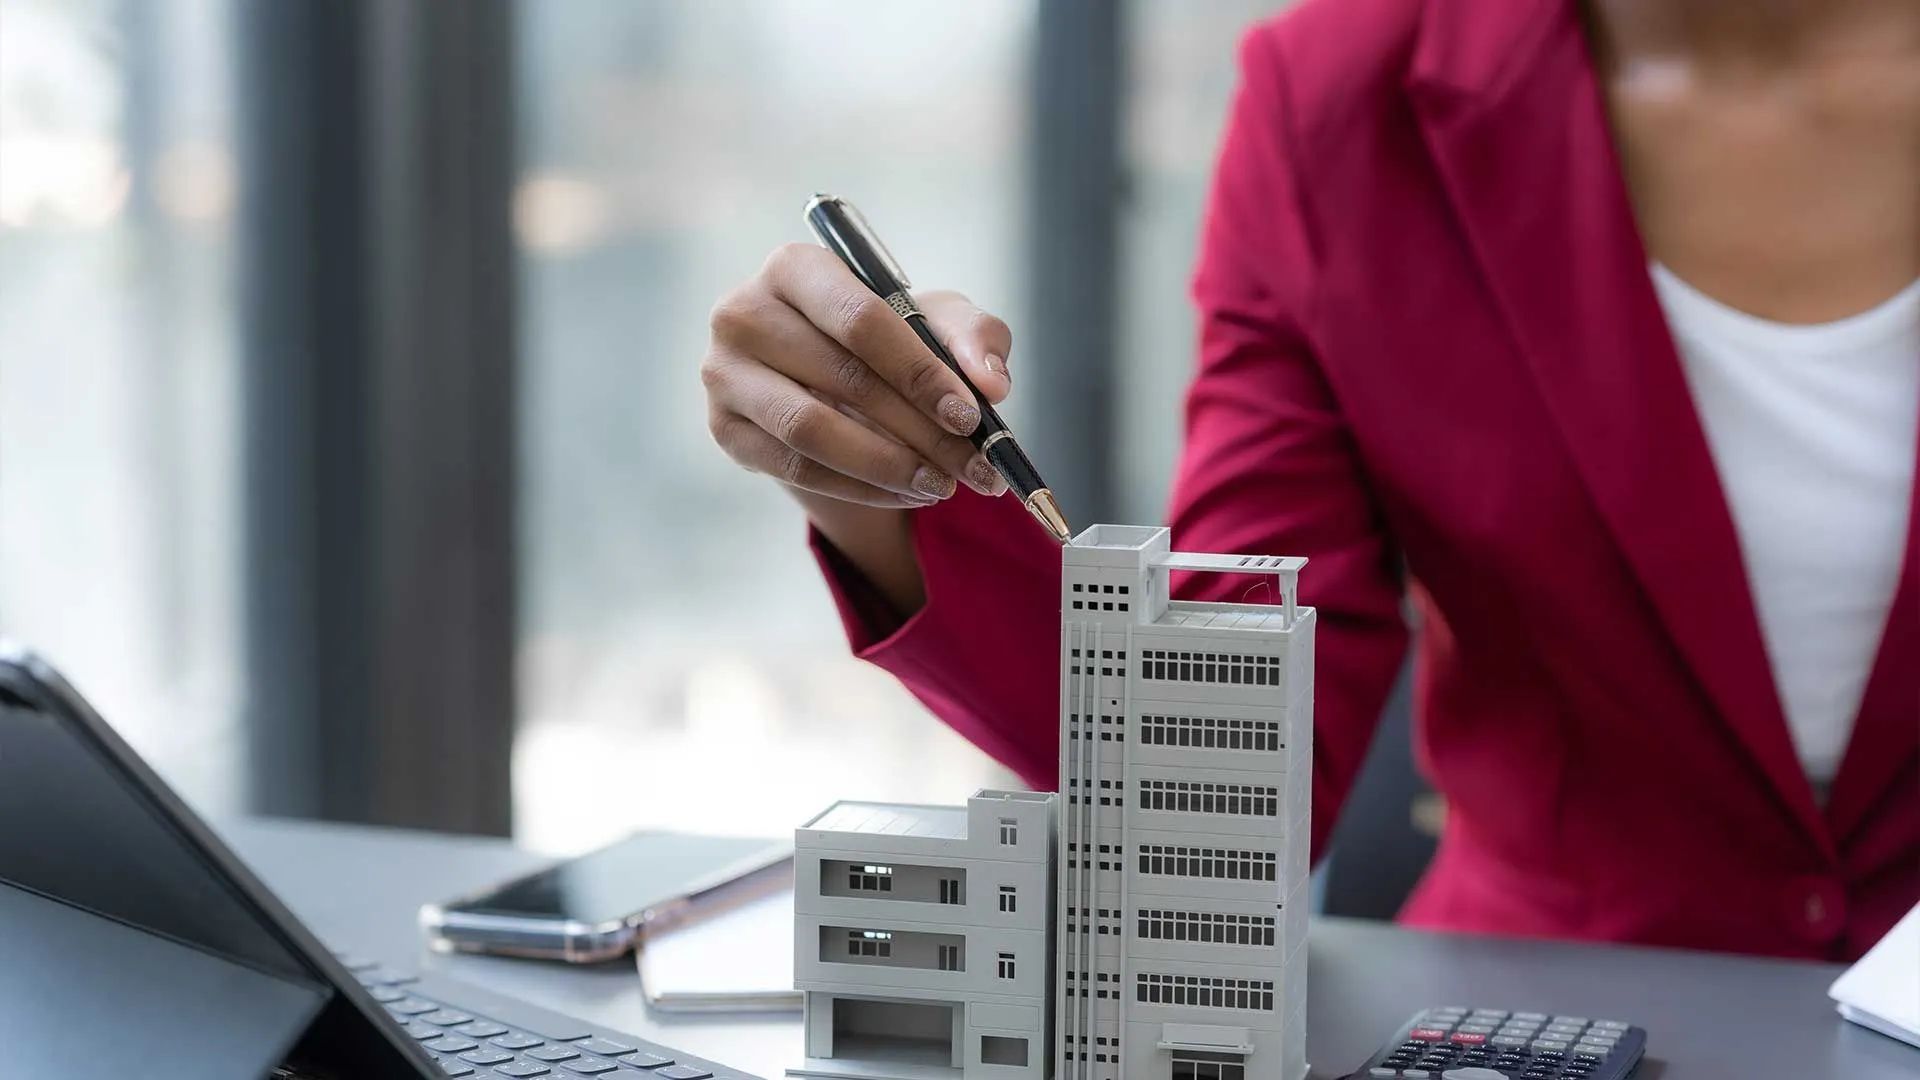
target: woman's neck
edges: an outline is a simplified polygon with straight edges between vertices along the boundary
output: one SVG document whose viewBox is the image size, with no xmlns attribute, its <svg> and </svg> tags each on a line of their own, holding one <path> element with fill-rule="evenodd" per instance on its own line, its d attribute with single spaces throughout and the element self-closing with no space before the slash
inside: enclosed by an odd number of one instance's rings
<svg viewBox="0 0 1920 1080">
<path fill-rule="evenodd" d="M 1882 55 L 1920 51 L 1920 0 L 1587 0 L 1588 16 L 1598 44 L 1615 57 L 1686 59 L 1705 65 L 1787 64 L 1862 55 Z"/>
</svg>

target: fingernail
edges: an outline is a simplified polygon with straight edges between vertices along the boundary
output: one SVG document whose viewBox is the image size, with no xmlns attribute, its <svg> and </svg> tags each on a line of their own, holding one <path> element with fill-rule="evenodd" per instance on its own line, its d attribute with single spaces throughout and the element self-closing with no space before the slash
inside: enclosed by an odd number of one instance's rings
<svg viewBox="0 0 1920 1080">
<path fill-rule="evenodd" d="M 980 413 L 972 403 L 965 400 L 957 394 L 948 394 L 939 401 L 938 409 L 942 422 L 954 433 L 964 435 L 971 433 L 980 421 Z"/>
<path fill-rule="evenodd" d="M 989 352 L 984 359 L 984 365 L 989 371 L 1010 381 L 1010 372 L 1004 359 L 999 355 Z"/>
<path fill-rule="evenodd" d="M 974 455 L 967 464 L 966 473 L 969 486 L 983 495 L 998 496 L 1005 491 L 1005 482 L 996 469 L 982 456 Z"/>
<path fill-rule="evenodd" d="M 955 479 L 945 473 L 924 464 L 916 470 L 911 481 L 913 490 L 931 499 L 944 499 L 952 495 L 956 489 Z"/>
<path fill-rule="evenodd" d="M 938 504 L 940 500 L 909 494 L 902 494 L 898 497 L 907 506 L 911 508 L 927 508 Z"/>
</svg>

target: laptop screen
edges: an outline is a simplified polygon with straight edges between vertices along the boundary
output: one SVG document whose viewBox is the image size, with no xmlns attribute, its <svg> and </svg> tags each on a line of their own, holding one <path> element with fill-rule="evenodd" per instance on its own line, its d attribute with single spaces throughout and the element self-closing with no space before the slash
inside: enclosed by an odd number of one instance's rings
<svg viewBox="0 0 1920 1080">
<path fill-rule="evenodd" d="M 262 922 L 258 911 L 244 901 L 128 775 L 69 718 L 33 705 L 0 685 L 0 880 L 291 980 L 320 987 L 314 972 Z"/>
</svg>

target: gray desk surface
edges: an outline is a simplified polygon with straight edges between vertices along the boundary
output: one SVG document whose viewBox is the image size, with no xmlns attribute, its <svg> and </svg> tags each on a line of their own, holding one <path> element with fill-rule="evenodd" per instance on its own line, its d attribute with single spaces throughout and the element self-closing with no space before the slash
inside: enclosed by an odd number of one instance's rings
<svg viewBox="0 0 1920 1080">
<path fill-rule="evenodd" d="M 1911 1080 L 1920 1074 L 1920 1052 L 1839 1020 L 1824 992 L 1840 968 L 1697 953 L 1417 933 L 1377 924 L 1329 918 L 1314 922 L 1310 940 L 1308 1049 L 1316 1080 L 1341 1076 L 1365 1059 L 1410 1013 L 1426 1005 L 1456 1003 L 1623 1019 L 1649 1028 L 1649 1057 L 1640 1080 Z M 479 957 L 434 955 L 424 950 L 415 919 L 417 907 L 540 865 L 542 858 L 501 841 L 280 821 L 236 820 L 220 828 L 231 844 L 331 946 L 382 960 L 432 970 L 773 1078 L 800 1056 L 801 1032 L 797 1015 L 694 1020 L 649 1017 L 629 963 L 586 968 Z"/>
</svg>

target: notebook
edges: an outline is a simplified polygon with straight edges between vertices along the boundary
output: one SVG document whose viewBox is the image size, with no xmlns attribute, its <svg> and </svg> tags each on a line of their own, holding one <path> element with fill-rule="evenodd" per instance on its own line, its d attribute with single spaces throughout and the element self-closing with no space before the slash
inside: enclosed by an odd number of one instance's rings
<svg viewBox="0 0 1920 1080">
<path fill-rule="evenodd" d="M 1832 985 L 1829 992 L 1843 1018 L 1920 1048 L 1920 905 L 1915 905 L 1888 934 Z"/>
<path fill-rule="evenodd" d="M 689 927 L 645 939 L 637 958 L 645 998 L 652 1009 L 665 1012 L 773 1012 L 801 1010 L 803 998 L 794 988 L 794 893 L 785 890 L 717 913 Z"/>
</svg>

